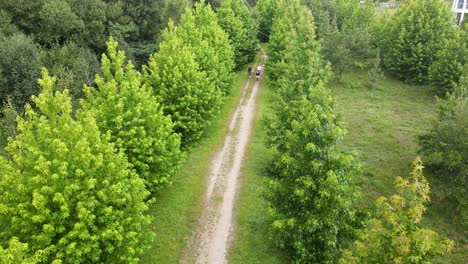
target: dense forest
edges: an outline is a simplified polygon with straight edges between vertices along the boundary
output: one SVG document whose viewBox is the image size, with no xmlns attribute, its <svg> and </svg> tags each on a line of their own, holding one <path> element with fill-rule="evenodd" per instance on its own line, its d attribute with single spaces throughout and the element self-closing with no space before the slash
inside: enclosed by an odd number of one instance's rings
<svg viewBox="0 0 468 264">
<path fill-rule="evenodd" d="M 187 170 L 185 165 L 204 141 L 212 124 L 226 107 L 239 74 L 255 63 L 257 51 L 266 52 L 265 89 L 271 89 L 271 97 L 259 125 L 264 131 L 261 142 L 268 154 L 260 169 L 261 183 L 254 195 L 261 200 L 271 252 L 283 252 L 292 263 L 427 263 L 448 259 L 452 251 L 466 258 L 466 233 L 457 236 L 426 223 L 424 216 L 430 200 L 429 181 L 439 204 L 446 205 L 455 221 L 449 230 L 465 230 L 468 225 L 467 195 L 468 161 L 468 76 L 465 70 L 468 63 L 468 32 L 464 24 L 457 28 L 450 6 L 443 0 L 403 0 L 387 9 L 379 7 L 380 1 L 330 0 L 200 0 L 35 0 L 1 0 L 0 5 L 0 151 L 0 263 L 146 263 L 142 257 L 161 239 L 152 211 L 158 211 L 173 188 L 173 179 Z M 410 139 L 417 147 L 403 169 L 410 170 L 410 177 L 391 175 L 389 191 L 378 191 L 378 198 L 363 195 L 372 188 L 362 182 L 372 175 L 372 165 L 343 143 L 352 124 L 343 119 L 331 87 L 345 85 L 355 94 L 362 87 L 371 93 L 369 100 L 382 100 L 375 95 L 383 90 L 382 83 L 390 79 L 439 99 L 426 103 L 435 113 L 429 124 Z M 356 74 L 363 77 L 357 81 L 348 79 Z M 381 153 L 380 162 L 385 163 L 385 153 Z"/>
</svg>

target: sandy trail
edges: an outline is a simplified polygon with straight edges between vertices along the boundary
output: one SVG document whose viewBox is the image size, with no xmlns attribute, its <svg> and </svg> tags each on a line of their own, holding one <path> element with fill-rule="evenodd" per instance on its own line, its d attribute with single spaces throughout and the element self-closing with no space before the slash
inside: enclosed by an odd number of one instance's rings
<svg viewBox="0 0 468 264">
<path fill-rule="evenodd" d="M 230 236 L 233 230 L 233 210 L 238 181 L 245 151 L 251 132 L 254 116 L 256 104 L 256 96 L 261 80 L 256 81 L 254 76 L 248 79 L 243 88 L 240 101 L 231 119 L 228 133 L 226 137 L 222 148 L 217 153 L 212 161 L 208 185 L 202 211 L 197 228 L 195 232 L 190 239 L 182 263 L 198 263 L 202 264 L 209 263 L 218 264 L 227 262 L 226 257 Z"/>
</svg>

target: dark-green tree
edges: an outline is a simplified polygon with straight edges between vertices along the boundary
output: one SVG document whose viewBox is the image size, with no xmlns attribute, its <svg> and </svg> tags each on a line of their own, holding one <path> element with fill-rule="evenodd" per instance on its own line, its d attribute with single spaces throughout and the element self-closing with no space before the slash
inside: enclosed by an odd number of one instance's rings
<svg viewBox="0 0 468 264">
<path fill-rule="evenodd" d="M 387 21 L 380 32 L 381 33 L 379 47 L 382 53 L 384 66 L 397 77 L 408 82 L 421 84 L 429 82 L 429 68 L 436 59 L 436 54 L 443 48 L 445 40 L 455 38 L 455 29 L 453 23 L 453 15 L 448 6 L 443 0 L 409 0 L 401 5 L 398 9 L 396 14 Z"/>
<path fill-rule="evenodd" d="M 431 65 L 429 69 L 429 78 L 430 84 L 436 87 L 439 94 L 444 95 L 448 92 L 453 92 L 453 89 L 456 87 L 461 76 L 464 72 L 468 63 L 468 49 L 467 45 L 468 37 L 468 33 L 460 30 L 456 30 L 456 34 L 454 34 L 453 38 L 445 39 L 443 43 L 443 48 L 437 52 L 435 60 Z"/>
<path fill-rule="evenodd" d="M 33 39 L 21 33 L 17 33 L 0 40 L 0 101 L 4 101 L 7 97 L 11 97 L 17 109 L 21 109 L 25 103 L 29 101 L 30 96 L 39 92 L 39 88 L 37 84 L 37 79 L 40 75 L 40 70 L 41 60 L 43 53 L 39 46 L 33 41 Z"/>
<path fill-rule="evenodd" d="M 362 233 L 360 239 L 356 240 L 350 250 L 345 250 L 342 257 L 339 261 L 340 264 L 381 263 L 430 263 L 430 260 L 437 256 L 441 256 L 446 254 L 455 246 L 453 241 L 440 239 L 437 233 L 430 229 L 419 227 L 423 214 L 426 210 L 425 204 L 429 201 L 429 185 L 422 173 L 423 166 L 421 161 L 418 157 L 413 165 L 413 171 L 410 179 L 404 179 L 400 177 L 396 177 L 395 184 L 398 193 L 389 198 L 381 197 L 376 200 L 376 209 L 366 228 Z"/>
<path fill-rule="evenodd" d="M 375 15 L 373 1 L 366 1 L 365 5 L 360 4 L 359 1 L 349 0 L 305 0 L 301 2 L 309 7 L 313 13 L 316 26 L 316 33 L 320 40 L 326 37 L 323 35 L 330 31 L 330 26 L 336 29 L 341 32 L 344 28 L 351 29 L 357 29 L 357 28 L 366 30 L 375 22 Z"/>
<path fill-rule="evenodd" d="M 58 90 L 69 89 L 74 105 L 77 106 L 79 101 L 83 96 L 83 84 L 90 86 L 94 85 L 94 75 L 99 72 L 99 62 L 94 53 L 90 50 L 73 43 L 68 43 L 63 45 L 55 45 L 47 51 L 43 57 L 42 62 L 49 70 L 51 74 L 57 78 L 57 82 L 56 87 Z"/>
<path fill-rule="evenodd" d="M 143 83 L 141 74 L 135 70 L 130 61 L 125 67 L 125 53 L 117 50 L 117 42 L 112 39 L 108 43 L 108 53 L 102 57 L 102 68 L 103 76 L 96 76 L 97 89 L 87 86 L 85 87 L 86 99 L 81 101 L 83 108 L 90 111 L 95 111 L 97 115 L 97 123 L 102 133 L 110 133 L 111 142 L 115 143 L 117 149 L 122 150 L 136 170 L 139 176 L 145 180 L 146 187 L 150 192 L 154 192 L 169 182 L 171 177 L 177 172 L 182 156 L 180 150 L 180 135 L 173 133 L 173 124 L 169 117 L 165 116 L 151 88 Z"/>
<path fill-rule="evenodd" d="M 0 156 L 0 246 L 11 254 L 21 254 L 16 259 L 26 258 L 38 263 L 137 263 L 139 256 L 146 247 L 152 233 L 146 229 L 150 219 L 145 214 L 147 206 L 144 200 L 148 195 L 143 182 L 131 169 L 124 155 L 115 149 L 108 136 L 99 132 L 93 111 L 80 111 L 73 118 L 70 98 L 67 89 L 63 92 L 54 92 L 55 78 L 50 77 L 44 69 L 43 74 L 39 82 L 43 89 L 39 95 L 32 98 L 36 111 L 28 104 L 25 108 L 25 117 L 18 119 L 18 133 L 14 141 L 10 142 L 6 149 L 12 158 L 7 160 Z"/>
<path fill-rule="evenodd" d="M 282 0 L 258 0 L 255 6 L 255 12 L 257 13 L 258 27 L 258 39 L 262 42 L 268 42 L 270 37 L 271 29 L 278 15 L 278 11 L 281 5 Z"/>
<path fill-rule="evenodd" d="M 234 58 L 236 66 L 238 69 L 252 60 L 255 56 L 256 44 L 257 41 L 256 36 L 256 28 L 255 23 L 248 8 L 242 0 L 224 0 L 217 12 L 219 20 L 219 24 L 228 35 L 234 50 Z"/>
<path fill-rule="evenodd" d="M 336 28 L 329 32 L 324 33 L 323 49 L 322 50 L 324 56 L 331 64 L 333 71 L 341 82 L 342 74 L 353 69 L 358 69 L 362 70 L 372 67 L 372 63 L 376 55 L 376 50 L 372 44 L 369 32 L 365 29 L 361 28 L 351 28 L 345 27 L 340 30 Z"/>
</svg>

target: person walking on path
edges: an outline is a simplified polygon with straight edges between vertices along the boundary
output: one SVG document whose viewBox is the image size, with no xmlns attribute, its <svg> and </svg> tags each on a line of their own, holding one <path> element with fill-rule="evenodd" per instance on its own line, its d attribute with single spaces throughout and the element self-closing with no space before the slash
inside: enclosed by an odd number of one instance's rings
<svg viewBox="0 0 468 264">
<path fill-rule="evenodd" d="M 248 68 L 248 75 L 250 78 L 251 74 L 252 69 L 250 65 Z"/>
</svg>

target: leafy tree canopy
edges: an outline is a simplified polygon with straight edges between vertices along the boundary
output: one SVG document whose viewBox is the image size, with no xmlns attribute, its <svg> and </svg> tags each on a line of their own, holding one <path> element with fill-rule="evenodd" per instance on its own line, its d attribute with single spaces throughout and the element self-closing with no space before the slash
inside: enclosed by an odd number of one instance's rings
<svg viewBox="0 0 468 264">
<path fill-rule="evenodd" d="M 10 142 L 6 149 L 11 156 L 11 160 L 0 158 L 0 246 L 9 253 L 20 254 L 14 258 L 22 259 L 24 254 L 36 263 L 94 263 L 98 262 L 127 263 L 138 263 L 138 257 L 146 247 L 151 234 L 146 228 L 150 219 L 144 215 L 148 205 L 143 201 L 148 195 L 142 180 L 130 170 L 130 166 L 123 154 L 116 151 L 113 144 L 109 143 L 109 137 L 99 132 L 93 111 L 80 111 L 73 118 L 71 100 L 66 89 L 64 92 L 54 92 L 55 78 L 50 77 L 44 68 L 39 82 L 43 90 L 37 97 L 33 96 L 32 100 L 35 104 L 35 110 L 29 105 L 25 105 L 25 118 L 18 118 L 18 133 L 14 141 Z"/>
<path fill-rule="evenodd" d="M 111 141 L 115 143 L 116 147 L 124 152 L 140 176 L 144 179 L 148 190 L 154 192 L 164 184 L 167 184 L 178 169 L 181 158 L 180 145 L 180 135 L 173 133 L 173 125 L 169 117 L 165 116 L 151 88 L 143 83 L 141 74 L 134 69 L 131 61 L 124 67 L 125 55 L 123 51 L 117 51 L 117 42 L 112 39 L 108 42 L 108 54 L 102 56 L 102 68 L 103 76 L 96 76 L 97 89 L 87 86 L 85 87 L 86 99 L 81 101 L 83 108 L 92 111 L 96 111 L 97 117 L 97 123 L 102 133 L 110 133 Z"/>
</svg>

